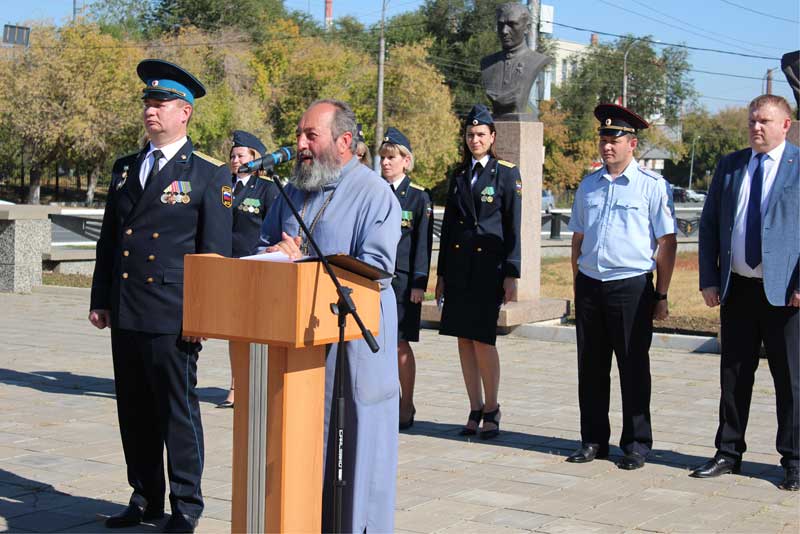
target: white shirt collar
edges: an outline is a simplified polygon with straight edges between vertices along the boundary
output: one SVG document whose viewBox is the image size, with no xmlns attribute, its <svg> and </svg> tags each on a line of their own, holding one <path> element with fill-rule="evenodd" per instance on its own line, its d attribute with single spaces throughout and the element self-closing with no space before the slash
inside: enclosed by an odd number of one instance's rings
<svg viewBox="0 0 800 534">
<path fill-rule="evenodd" d="M 407 175 L 403 174 L 397 179 L 391 182 L 388 182 L 394 187 L 395 191 L 400 185 Z"/>
<path fill-rule="evenodd" d="M 234 175 L 236 176 L 237 182 L 242 182 L 243 187 L 247 185 L 249 180 L 252 175 L 253 174 L 247 174 L 245 175 L 239 174 Z"/>
<path fill-rule="evenodd" d="M 474 169 L 476 163 L 480 163 L 484 169 L 488 163 L 490 158 L 490 154 L 487 154 L 479 160 L 475 160 L 473 156 L 472 161 L 471 169 L 475 170 Z"/>
<path fill-rule="evenodd" d="M 777 162 L 781 159 L 784 151 L 786 142 L 784 141 L 774 148 L 766 153 L 772 161 Z M 757 154 L 756 151 L 751 149 L 751 156 L 750 160 L 756 157 Z"/>
<path fill-rule="evenodd" d="M 153 151 L 157 149 L 161 151 L 166 161 L 170 161 L 172 159 L 188 140 L 186 136 L 183 137 L 171 143 L 159 148 L 155 147 L 150 141 L 148 152 L 146 156 L 148 158 L 150 157 Z"/>
</svg>

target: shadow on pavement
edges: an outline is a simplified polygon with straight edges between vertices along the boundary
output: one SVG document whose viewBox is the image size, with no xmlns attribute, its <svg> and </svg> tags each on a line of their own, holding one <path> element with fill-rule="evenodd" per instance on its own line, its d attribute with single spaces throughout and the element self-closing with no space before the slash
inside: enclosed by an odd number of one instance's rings
<svg viewBox="0 0 800 534">
<path fill-rule="evenodd" d="M 0 468 L 0 518 L 4 520 L 7 532 L 108 532 L 103 523 L 106 517 L 123 509 L 122 505 L 104 500 L 71 495 L 54 489 L 51 485 L 22 477 Z M 161 532 L 157 525 L 141 524 L 136 532 Z"/>
<path fill-rule="evenodd" d="M 545 436 L 506 430 L 501 429 L 500 435 L 493 439 L 485 441 L 478 436 L 460 436 L 458 433 L 463 426 L 459 425 L 416 420 L 412 428 L 401 432 L 403 434 L 425 435 L 430 437 L 458 441 L 483 443 L 503 447 L 541 452 L 566 457 L 581 446 L 580 441 L 552 436 Z M 706 462 L 710 458 L 686 454 L 677 451 L 655 448 L 646 460 L 650 464 L 669 466 L 684 471 L 687 478 L 690 470 Z M 784 472 L 782 466 L 755 462 L 750 462 L 745 459 L 742 464 L 742 475 L 725 475 L 722 479 L 726 476 L 743 476 L 768 481 L 776 486 L 783 480 Z M 615 461 L 623 456 L 622 450 L 614 445 L 610 446 L 609 461 Z"/>
<path fill-rule="evenodd" d="M 108 398 L 115 398 L 114 380 L 110 378 L 98 377 L 74 374 L 70 372 L 54 371 L 44 371 L 22 372 L 14 370 L 0 368 L 0 383 L 30 388 L 46 393 L 81 395 Z M 224 399 L 228 392 L 227 388 L 207 387 L 196 389 L 201 402 L 216 404 Z"/>
</svg>

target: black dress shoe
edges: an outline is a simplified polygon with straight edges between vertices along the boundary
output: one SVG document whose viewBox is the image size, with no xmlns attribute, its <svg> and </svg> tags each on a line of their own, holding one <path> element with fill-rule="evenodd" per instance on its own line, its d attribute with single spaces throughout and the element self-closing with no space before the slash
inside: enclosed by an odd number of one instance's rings
<svg viewBox="0 0 800 534">
<path fill-rule="evenodd" d="M 785 476 L 783 481 L 779 484 L 778 488 L 788 491 L 796 491 L 800 490 L 800 468 L 794 467 L 785 468 Z"/>
<path fill-rule="evenodd" d="M 621 469 L 626 470 L 634 470 L 642 468 L 645 464 L 646 460 L 644 456 L 636 452 L 629 452 L 624 455 L 622 459 L 617 462 L 617 466 Z"/>
<path fill-rule="evenodd" d="M 696 478 L 713 478 L 721 475 L 730 473 L 739 474 L 741 469 L 741 462 L 724 456 L 718 455 L 708 461 L 704 464 L 694 469 L 689 476 Z"/>
<path fill-rule="evenodd" d="M 198 519 L 193 517 L 188 516 L 181 514 L 173 513 L 164 527 L 163 533 L 194 533 L 198 523 Z"/>
<path fill-rule="evenodd" d="M 118 514 L 108 517 L 105 522 L 106 528 L 121 528 L 139 525 L 143 521 L 149 521 L 163 518 L 164 513 L 162 509 L 157 509 L 144 508 L 140 505 L 135 503 L 130 503 L 123 511 Z"/>
<path fill-rule="evenodd" d="M 399 422 L 399 430 L 406 430 L 412 427 L 414 423 L 414 419 L 416 411 L 415 408 L 412 408 L 412 412 L 410 417 L 407 421 L 403 422 Z"/>
<path fill-rule="evenodd" d="M 566 461 L 572 463 L 587 463 L 593 461 L 595 458 L 600 459 L 604 459 L 608 457 L 608 448 L 601 450 L 599 445 L 593 444 L 587 444 L 578 449 L 566 458 Z"/>
<path fill-rule="evenodd" d="M 218 408 L 234 408 L 234 402 L 226 400 L 222 402 L 221 402 L 214 407 Z"/>
</svg>

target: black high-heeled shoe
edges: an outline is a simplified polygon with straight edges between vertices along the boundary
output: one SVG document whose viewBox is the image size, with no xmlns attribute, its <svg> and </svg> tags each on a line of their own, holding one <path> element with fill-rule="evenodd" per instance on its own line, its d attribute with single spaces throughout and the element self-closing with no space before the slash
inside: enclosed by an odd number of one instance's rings
<svg viewBox="0 0 800 534">
<path fill-rule="evenodd" d="M 483 416 L 483 421 L 484 425 L 488 423 L 496 425 L 496 428 L 489 430 L 482 430 L 480 433 L 480 438 L 485 440 L 487 439 L 491 439 L 499 435 L 500 431 L 499 426 L 499 421 L 498 417 L 500 410 L 500 406 L 498 403 L 498 407 L 493 411 L 484 413 Z"/>
<path fill-rule="evenodd" d="M 470 410 L 468 417 L 468 421 L 472 421 L 479 425 L 483 416 L 483 408 L 477 410 Z M 471 436 L 477 434 L 477 430 L 464 426 L 459 433 L 459 435 L 464 436 Z"/>
<path fill-rule="evenodd" d="M 404 430 L 408 429 L 412 427 L 414 423 L 414 417 L 416 412 L 415 408 L 412 408 L 412 412 L 410 417 L 407 421 L 399 423 L 399 430 Z"/>
</svg>

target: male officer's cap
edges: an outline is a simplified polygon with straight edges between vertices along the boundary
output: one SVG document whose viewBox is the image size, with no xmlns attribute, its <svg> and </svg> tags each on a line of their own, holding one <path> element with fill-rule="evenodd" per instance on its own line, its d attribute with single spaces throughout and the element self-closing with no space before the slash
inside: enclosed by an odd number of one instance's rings
<svg viewBox="0 0 800 534">
<path fill-rule="evenodd" d="M 389 127 L 386 131 L 383 140 L 384 143 L 390 143 L 402 146 L 406 148 L 409 152 L 413 152 L 411 146 L 410 142 L 406 136 L 400 131 L 393 127 Z"/>
<path fill-rule="evenodd" d="M 635 135 L 639 131 L 648 128 L 649 124 L 645 120 L 635 113 L 621 106 L 608 103 L 610 104 L 600 104 L 594 109 L 594 114 L 600 123 L 598 131 L 600 136 L 608 135 L 618 137 L 627 134 Z"/>
<path fill-rule="evenodd" d="M 467 126 L 486 125 L 493 125 L 494 123 L 492 116 L 487 107 L 482 104 L 476 104 L 471 109 L 467 117 Z"/>
<path fill-rule="evenodd" d="M 365 142 L 365 136 L 364 138 L 363 128 L 361 123 L 358 123 L 357 125 L 356 140 L 360 142 Z"/>
<path fill-rule="evenodd" d="M 266 155 L 266 149 L 262 142 L 254 135 L 248 132 L 240 130 L 235 130 L 233 133 L 233 147 L 243 147 L 253 149 L 261 155 Z"/>
<path fill-rule="evenodd" d="M 206 94 L 206 90 L 202 83 L 191 74 L 177 65 L 159 59 L 147 59 L 140 62 L 137 67 L 137 73 L 146 86 L 143 90 L 143 98 L 150 98 L 162 100 L 182 99 L 193 105 L 196 98 L 200 98 Z"/>
</svg>

